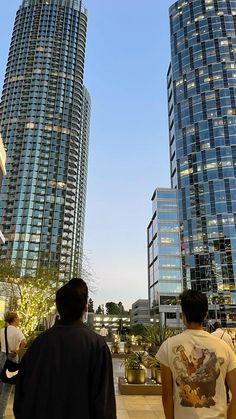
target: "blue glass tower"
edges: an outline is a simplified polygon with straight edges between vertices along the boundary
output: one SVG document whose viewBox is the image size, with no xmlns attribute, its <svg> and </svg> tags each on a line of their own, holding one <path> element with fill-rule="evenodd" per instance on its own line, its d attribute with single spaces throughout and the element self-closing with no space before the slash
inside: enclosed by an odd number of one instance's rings
<svg viewBox="0 0 236 419">
<path fill-rule="evenodd" d="M 178 200 L 181 229 L 181 246 L 183 262 L 184 285 L 207 293 L 210 304 L 210 317 L 221 318 L 224 325 L 232 326 L 236 324 L 236 153 L 236 0 L 219 1 L 213 0 L 181 0 L 174 3 L 170 8 L 171 52 L 171 65 L 168 72 L 168 93 L 171 171 L 172 187 L 178 188 Z"/>
<path fill-rule="evenodd" d="M 80 0 L 23 0 L 16 16 L 10 48 L 0 108 L 0 130 L 7 152 L 7 175 L 4 179 L 1 191 L 0 218 L 0 226 L 6 239 L 5 245 L 1 247 L 0 258 L 17 264 L 19 274 L 32 273 L 42 266 L 57 268 L 62 279 L 67 279 L 80 270 L 82 256 L 86 190 L 90 103 L 89 95 L 83 85 L 83 80 L 87 19 L 86 11 L 82 6 Z"/>
</svg>

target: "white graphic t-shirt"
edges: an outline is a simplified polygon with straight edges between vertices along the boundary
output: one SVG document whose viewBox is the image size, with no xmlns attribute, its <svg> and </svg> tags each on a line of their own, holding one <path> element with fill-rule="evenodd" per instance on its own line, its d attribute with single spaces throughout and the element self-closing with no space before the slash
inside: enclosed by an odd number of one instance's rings
<svg viewBox="0 0 236 419">
<path fill-rule="evenodd" d="M 174 415 L 175 419 L 195 419 L 226 418 L 226 399 L 225 380 L 226 374 L 236 368 L 236 356 L 229 346 L 225 342 L 203 330 L 192 330 L 188 329 L 182 333 L 166 340 L 161 346 L 156 356 L 160 363 L 170 368 L 173 376 L 174 408 Z"/>
</svg>

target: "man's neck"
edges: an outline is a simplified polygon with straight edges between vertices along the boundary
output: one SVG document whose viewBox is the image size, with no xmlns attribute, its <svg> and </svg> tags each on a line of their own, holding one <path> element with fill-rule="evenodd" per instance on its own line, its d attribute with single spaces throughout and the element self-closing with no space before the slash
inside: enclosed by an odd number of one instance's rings
<svg viewBox="0 0 236 419">
<path fill-rule="evenodd" d="M 198 323 L 192 323 L 194 322 L 190 323 L 189 323 L 186 325 L 187 329 L 192 330 L 203 330 L 203 329 L 202 325 Z"/>
</svg>

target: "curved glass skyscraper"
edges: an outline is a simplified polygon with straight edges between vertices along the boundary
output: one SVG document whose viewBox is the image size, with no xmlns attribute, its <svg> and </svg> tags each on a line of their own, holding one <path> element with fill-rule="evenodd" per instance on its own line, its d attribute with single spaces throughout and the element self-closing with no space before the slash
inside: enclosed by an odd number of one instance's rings
<svg viewBox="0 0 236 419">
<path fill-rule="evenodd" d="M 86 10 L 82 8 L 81 0 L 23 0 L 16 16 L 10 48 L 0 110 L 0 124 L 1 134 L 7 150 L 7 175 L 3 180 L 0 210 L 0 226 L 6 239 L 5 245 L 1 247 L 0 258 L 18 264 L 19 274 L 32 273 L 40 267 L 45 266 L 59 269 L 62 279 L 68 279 L 72 274 L 76 274 L 80 268 L 82 254 L 86 188 L 90 103 L 89 94 L 83 86 L 83 78 L 87 19 Z"/>
<path fill-rule="evenodd" d="M 180 0 L 170 7 L 171 53 L 171 64 L 168 74 L 168 90 L 171 169 L 172 187 L 178 187 L 179 211 L 181 226 L 181 241 L 183 261 L 184 281 L 185 285 L 194 289 L 199 289 L 208 294 L 212 318 L 220 317 L 225 324 L 232 325 L 236 322 L 236 163 L 236 0 L 219 1 L 215 0 Z"/>
</svg>

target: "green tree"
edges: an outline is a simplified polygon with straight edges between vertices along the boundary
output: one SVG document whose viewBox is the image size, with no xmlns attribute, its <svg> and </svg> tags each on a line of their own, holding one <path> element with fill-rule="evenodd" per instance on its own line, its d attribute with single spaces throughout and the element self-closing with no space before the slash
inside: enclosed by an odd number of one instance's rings
<svg viewBox="0 0 236 419">
<path fill-rule="evenodd" d="M 103 314 L 102 308 L 101 305 L 99 305 L 96 311 L 96 314 Z"/>
<path fill-rule="evenodd" d="M 28 339 L 33 335 L 40 321 L 51 313 L 55 308 L 55 293 L 61 284 L 58 278 L 58 273 L 50 269 L 41 269 L 33 276 L 28 275 L 20 277 L 17 274 L 17 267 L 5 262 L 0 262 L 0 269 L 1 295 L 5 296 L 8 303 L 8 309 L 18 311 L 21 319 L 21 328 Z"/>
<path fill-rule="evenodd" d="M 94 301 L 90 298 L 89 297 L 88 304 L 88 312 L 90 313 L 94 313 Z"/>
<path fill-rule="evenodd" d="M 116 305 L 119 307 L 120 313 L 121 314 L 123 314 L 125 311 L 124 307 L 122 302 L 120 302 Z"/>
<path fill-rule="evenodd" d="M 106 306 L 106 314 L 111 315 L 117 315 L 122 314 L 120 310 L 120 308 L 117 303 L 111 302 L 107 302 L 105 306 Z"/>
</svg>

